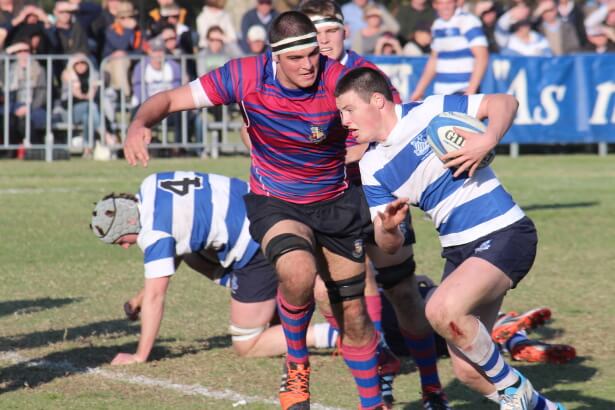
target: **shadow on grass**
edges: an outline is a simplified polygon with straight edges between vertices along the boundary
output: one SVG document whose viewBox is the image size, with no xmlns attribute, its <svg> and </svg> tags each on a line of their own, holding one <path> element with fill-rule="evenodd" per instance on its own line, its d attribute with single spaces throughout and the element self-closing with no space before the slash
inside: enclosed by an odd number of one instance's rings
<svg viewBox="0 0 615 410">
<path fill-rule="evenodd" d="M 0 302 L 0 317 L 13 314 L 17 315 L 21 315 L 39 312 L 45 310 L 58 307 L 72 303 L 81 301 L 83 298 L 42 298 L 23 300 L 4 301 Z"/>
<path fill-rule="evenodd" d="M 546 210 L 546 209 L 550 210 L 561 209 L 576 208 L 593 207 L 598 205 L 601 203 L 598 201 L 591 201 L 589 202 L 581 202 L 563 203 L 541 204 L 534 204 L 523 206 L 522 207 L 524 211 Z"/>
<path fill-rule="evenodd" d="M 41 331 L 31 333 L 5 337 L 0 337 L 0 349 L 6 350 L 34 348 L 62 342 L 86 340 L 93 337 L 111 339 L 140 333 L 139 323 L 128 322 L 127 320 L 110 320 L 91 323 L 86 325 Z"/>
<path fill-rule="evenodd" d="M 530 380 L 536 389 L 550 399 L 565 403 L 575 404 L 577 409 L 590 410 L 611 410 L 615 408 L 615 401 L 587 396 L 584 391 L 576 390 L 562 389 L 562 385 L 569 383 L 588 383 L 596 374 L 598 369 L 584 365 L 585 358 L 578 358 L 564 365 L 550 364 L 522 365 L 517 362 L 512 364 Z M 492 409 L 496 405 L 474 392 L 456 379 L 444 387 L 456 410 Z M 396 404 L 404 409 L 412 409 L 421 408 L 422 404 L 418 400 L 413 402 L 397 402 Z"/>
</svg>

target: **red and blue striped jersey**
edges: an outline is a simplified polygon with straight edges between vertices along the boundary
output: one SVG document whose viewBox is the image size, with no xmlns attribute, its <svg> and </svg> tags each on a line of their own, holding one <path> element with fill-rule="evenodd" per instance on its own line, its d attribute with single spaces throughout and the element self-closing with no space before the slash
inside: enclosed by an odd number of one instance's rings
<svg viewBox="0 0 615 410">
<path fill-rule="evenodd" d="M 312 203 L 333 198 L 341 194 L 348 186 L 344 162 L 347 131 L 343 128 L 335 102 L 334 91 L 338 79 L 346 68 L 337 62 L 321 55 L 319 62 L 319 74 L 314 86 L 308 89 L 286 89 L 275 78 L 275 68 L 270 51 L 261 55 L 231 60 L 225 65 L 202 76 L 190 84 L 197 107 L 236 103 L 241 105 L 251 142 L 252 159 L 250 181 L 250 190 L 255 194 L 271 196 L 295 203 Z"/>
</svg>

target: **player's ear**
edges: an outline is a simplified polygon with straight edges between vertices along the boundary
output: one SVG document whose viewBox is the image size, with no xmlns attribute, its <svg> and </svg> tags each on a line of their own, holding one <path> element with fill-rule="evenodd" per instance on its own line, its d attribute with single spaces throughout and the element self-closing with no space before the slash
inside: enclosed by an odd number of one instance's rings
<svg viewBox="0 0 615 410">
<path fill-rule="evenodd" d="M 376 93 L 373 93 L 371 97 L 370 102 L 378 108 L 380 109 L 384 107 L 385 103 L 385 98 L 383 94 L 375 92 Z"/>
<path fill-rule="evenodd" d="M 347 39 L 349 37 L 350 31 L 350 30 L 348 25 L 344 25 L 344 39 Z"/>
<path fill-rule="evenodd" d="M 277 63 L 281 62 L 280 61 L 280 59 L 279 55 L 273 55 L 272 57 L 274 62 Z"/>
</svg>

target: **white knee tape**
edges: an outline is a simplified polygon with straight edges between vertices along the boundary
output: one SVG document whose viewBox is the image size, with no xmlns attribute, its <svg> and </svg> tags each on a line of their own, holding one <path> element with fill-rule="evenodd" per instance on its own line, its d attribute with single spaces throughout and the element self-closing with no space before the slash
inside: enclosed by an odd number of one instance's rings
<svg viewBox="0 0 615 410">
<path fill-rule="evenodd" d="M 229 325 L 229 331 L 232 337 L 232 341 L 246 341 L 254 338 L 258 336 L 265 331 L 266 327 L 267 326 L 263 326 L 254 328 L 245 328 L 239 327 L 233 324 Z"/>
</svg>

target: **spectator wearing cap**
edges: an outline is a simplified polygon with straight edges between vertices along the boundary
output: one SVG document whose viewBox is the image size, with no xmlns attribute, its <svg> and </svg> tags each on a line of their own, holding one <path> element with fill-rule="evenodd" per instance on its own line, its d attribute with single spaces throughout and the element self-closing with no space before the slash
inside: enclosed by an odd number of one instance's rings
<svg viewBox="0 0 615 410">
<path fill-rule="evenodd" d="M 241 20 L 241 29 L 242 37 L 241 46 L 245 54 L 246 53 L 250 53 L 249 45 L 247 40 L 248 36 L 248 32 L 252 27 L 259 26 L 263 27 L 267 33 L 272 22 L 279 14 L 272 6 L 272 0 L 256 0 L 256 7 L 249 10 L 244 14 Z"/>
<path fill-rule="evenodd" d="M 365 18 L 364 9 L 368 6 L 374 6 L 380 9 L 380 16 L 382 20 L 382 27 L 383 31 L 391 32 L 396 36 L 400 29 L 399 23 L 384 6 L 370 0 L 352 0 L 341 7 L 342 13 L 344 17 L 344 21 L 349 31 L 348 35 L 345 42 L 345 48 L 351 48 L 358 52 L 354 47 L 351 47 L 352 40 L 357 33 L 367 25 Z"/>
<path fill-rule="evenodd" d="M 488 58 L 487 40 L 484 34 L 480 20 L 474 15 L 463 10 L 457 6 L 456 0 L 434 0 L 433 6 L 438 15 L 432 26 L 432 51 L 426 66 L 411 97 L 412 101 L 422 99 L 429 84 L 434 81 L 433 93 L 441 95 L 454 94 L 474 94 L 478 92 L 482 78 L 487 68 Z"/>
<path fill-rule="evenodd" d="M 574 26 L 571 22 L 565 21 L 558 16 L 557 4 L 552 0 L 541 0 L 535 10 L 533 14 L 536 21 L 538 30 L 546 39 L 553 54 L 557 56 L 577 52 L 581 50 L 581 44 Z"/>
<path fill-rule="evenodd" d="M 403 2 L 397 9 L 394 15 L 400 25 L 399 37 L 405 42 L 411 41 L 419 23 L 423 28 L 425 24 L 430 27 L 436 17 L 436 13 L 433 9 L 429 0 L 411 0 L 408 2 Z"/>
<path fill-rule="evenodd" d="M 488 51 L 491 53 L 499 53 L 500 48 L 496 40 L 495 31 L 496 33 L 496 24 L 499 12 L 498 7 L 492 0 L 484 0 L 475 4 L 474 13 L 481 21 L 483 30 L 488 43 Z"/>
<path fill-rule="evenodd" d="M 377 41 L 386 30 L 383 21 L 382 12 L 378 6 L 371 4 L 363 8 L 364 19 L 366 23 L 364 27 L 352 35 L 351 45 L 351 49 L 359 54 L 364 55 L 374 54 Z"/>
<path fill-rule="evenodd" d="M 150 97 L 162 91 L 174 88 L 178 88 L 181 85 L 182 77 L 180 65 L 174 59 L 165 57 L 166 47 L 162 38 L 159 36 L 148 41 L 145 45 L 147 57 L 136 65 L 133 70 L 132 77 L 133 93 L 131 101 L 133 116 L 141 104 Z M 175 113 L 168 117 L 168 125 L 174 127 L 176 138 L 180 136 L 180 113 Z"/>
<path fill-rule="evenodd" d="M 425 21 L 420 21 L 416 26 L 408 42 L 404 46 L 401 53 L 406 56 L 418 56 L 429 55 L 431 52 L 431 43 L 432 39 L 431 30 L 431 25 Z"/>
<path fill-rule="evenodd" d="M 78 52 L 89 53 L 87 34 L 84 28 L 75 20 L 74 15 L 78 8 L 78 5 L 67 1 L 59 1 L 55 3 L 53 12 L 55 19 L 55 24 L 49 29 L 49 36 L 54 52 L 58 54 L 73 54 Z"/>
<path fill-rule="evenodd" d="M 10 122 L 16 125 L 15 132 L 10 135 L 10 143 L 14 144 L 21 143 L 26 136 L 26 120 L 29 109 L 30 128 L 31 132 L 30 142 L 34 144 L 42 144 L 44 140 L 44 134 L 46 126 L 46 80 L 45 71 L 37 61 L 30 59 L 30 44 L 25 42 L 17 42 L 6 48 L 7 54 L 16 56 L 16 60 L 10 62 L 9 69 L 9 81 L 8 85 L 9 95 L 9 104 L 2 106 L 2 110 L 8 109 L 10 113 Z"/>
<path fill-rule="evenodd" d="M 259 25 L 253 25 L 248 31 L 246 37 L 248 48 L 247 55 L 255 55 L 263 53 L 266 49 L 267 43 L 267 34 L 263 26 Z"/>
<path fill-rule="evenodd" d="M 197 17 L 196 21 L 199 38 L 198 44 L 199 48 L 203 48 L 207 47 L 207 38 L 210 27 L 217 26 L 223 30 L 225 44 L 230 45 L 236 45 L 238 40 L 238 36 L 231 18 L 230 14 L 224 10 L 225 0 L 205 0 L 205 4 L 201 12 Z"/>
</svg>

